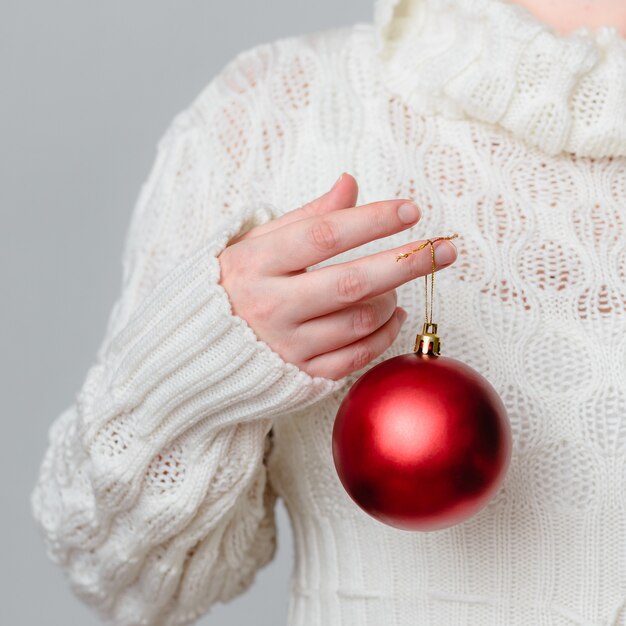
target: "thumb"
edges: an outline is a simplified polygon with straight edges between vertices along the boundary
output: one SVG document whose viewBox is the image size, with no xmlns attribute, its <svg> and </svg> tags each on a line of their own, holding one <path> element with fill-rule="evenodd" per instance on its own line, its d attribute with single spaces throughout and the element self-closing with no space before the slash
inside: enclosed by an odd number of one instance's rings
<svg viewBox="0 0 626 626">
<path fill-rule="evenodd" d="M 355 178 L 348 173 L 343 172 L 330 190 L 295 211 L 289 212 L 299 219 L 303 217 L 309 217 L 326 213 L 336 210 L 353 207 L 356 205 L 358 194 L 358 185 Z"/>
</svg>

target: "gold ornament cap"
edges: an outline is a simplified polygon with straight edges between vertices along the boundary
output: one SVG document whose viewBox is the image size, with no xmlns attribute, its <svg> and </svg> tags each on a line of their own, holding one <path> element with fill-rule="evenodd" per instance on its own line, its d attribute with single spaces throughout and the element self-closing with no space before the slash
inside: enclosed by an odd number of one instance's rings
<svg viewBox="0 0 626 626">
<path fill-rule="evenodd" d="M 413 350 L 415 353 L 426 354 L 431 354 L 440 355 L 440 339 L 437 333 L 437 323 L 424 322 L 422 332 L 417 334 Z"/>
</svg>

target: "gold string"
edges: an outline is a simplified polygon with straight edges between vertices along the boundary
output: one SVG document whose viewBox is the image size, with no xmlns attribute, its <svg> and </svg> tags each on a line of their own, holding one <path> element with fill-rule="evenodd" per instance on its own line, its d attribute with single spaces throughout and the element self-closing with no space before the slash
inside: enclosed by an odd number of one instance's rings
<svg viewBox="0 0 626 626">
<path fill-rule="evenodd" d="M 450 240 L 458 237 L 459 236 L 456 232 L 454 235 L 447 237 L 439 237 L 427 240 L 417 248 L 403 254 L 398 255 L 396 258 L 396 262 L 424 248 L 425 246 L 430 244 L 431 248 L 432 265 L 431 282 L 430 313 L 430 320 L 428 314 L 428 278 L 426 274 L 424 275 L 425 281 L 425 319 L 426 323 L 432 324 L 432 316 L 434 296 L 435 257 L 434 242 L 441 240 Z"/>
</svg>

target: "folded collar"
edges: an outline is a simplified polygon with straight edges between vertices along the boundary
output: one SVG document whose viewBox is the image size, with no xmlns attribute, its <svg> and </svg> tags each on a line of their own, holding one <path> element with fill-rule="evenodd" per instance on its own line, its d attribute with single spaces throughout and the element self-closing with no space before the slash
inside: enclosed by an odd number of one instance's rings
<svg viewBox="0 0 626 626">
<path fill-rule="evenodd" d="M 376 0 L 374 7 L 377 52 L 385 65 L 383 77 L 390 90 L 400 95 L 413 107 L 427 114 L 440 114 L 453 118 L 470 117 L 501 126 L 552 156 L 564 151 L 590 157 L 626 156 L 626 41 L 616 27 L 604 26 L 594 31 L 584 27 L 566 35 L 560 35 L 521 6 L 502 0 Z"/>
</svg>

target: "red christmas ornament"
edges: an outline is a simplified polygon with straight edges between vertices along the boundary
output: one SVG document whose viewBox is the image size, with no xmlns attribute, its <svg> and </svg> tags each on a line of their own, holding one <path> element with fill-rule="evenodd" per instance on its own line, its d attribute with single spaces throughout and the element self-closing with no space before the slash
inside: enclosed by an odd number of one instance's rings
<svg viewBox="0 0 626 626">
<path fill-rule="evenodd" d="M 479 373 L 459 360 L 441 356 L 437 326 L 427 319 L 417 337 L 412 352 L 388 359 L 371 368 L 353 384 L 338 409 L 332 433 L 333 458 L 339 478 L 350 497 L 367 513 L 382 522 L 401 529 L 427 531 L 445 528 L 464 521 L 482 509 L 498 490 L 509 466 L 511 451 L 511 429 L 504 404 L 491 384 Z M 433 257 L 433 289 L 434 285 L 434 249 L 432 244 L 437 239 L 428 241 L 417 250 L 430 243 Z"/>
</svg>

